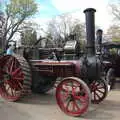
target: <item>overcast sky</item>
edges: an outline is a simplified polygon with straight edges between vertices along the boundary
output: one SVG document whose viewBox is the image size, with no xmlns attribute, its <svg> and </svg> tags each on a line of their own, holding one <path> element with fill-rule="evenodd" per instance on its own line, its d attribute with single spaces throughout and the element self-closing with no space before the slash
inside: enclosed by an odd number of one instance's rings
<svg viewBox="0 0 120 120">
<path fill-rule="evenodd" d="M 113 23 L 112 18 L 113 18 L 110 11 L 109 6 L 110 3 L 116 3 L 117 0 L 35 0 L 38 2 L 39 6 L 39 13 L 36 15 L 35 20 L 37 23 L 41 23 L 42 24 L 49 20 L 50 19 L 55 17 L 59 15 L 70 13 L 73 17 L 78 18 L 83 22 L 85 21 L 85 17 L 83 11 L 84 9 L 89 8 L 91 7 L 96 9 L 95 17 L 95 21 L 97 26 L 100 26 L 101 29 L 104 29 L 105 32 L 109 26 Z"/>
</svg>

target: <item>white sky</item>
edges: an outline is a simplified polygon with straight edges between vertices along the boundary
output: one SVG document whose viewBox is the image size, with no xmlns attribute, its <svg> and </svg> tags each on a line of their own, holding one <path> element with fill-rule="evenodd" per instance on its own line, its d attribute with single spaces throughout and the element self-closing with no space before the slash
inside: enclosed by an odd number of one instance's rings
<svg viewBox="0 0 120 120">
<path fill-rule="evenodd" d="M 62 13 L 67 12 L 74 10 L 72 11 L 76 10 L 75 14 L 74 12 L 72 13 L 73 15 L 74 16 L 81 19 L 83 21 L 85 21 L 85 15 L 83 14 L 83 10 L 87 8 L 91 8 L 91 7 L 96 9 L 95 17 L 95 21 L 97 25 L 101 27 L 104 31 L 109 27 L 110 24 L 111 26 L 112 18 L 111 13 L 110 13 L 108 4 L 110 3 L 109 0 L 52 0 L 52 3 L 58 10 L 64 12 Z"/>
<path fill-rule="evenodd" d="M 109 27 L 110 25 L 114 23 L 114 21 L 112 21 L 113 17 L 111 14 L 109 7 L 109 5 L 111 2 L 115 2 L 115 4 L 117 0 L 50 0 L 51 3 L 53 7 L 54 7 L 59 11 L 58 16 L 60 12 L 60 14 L 68 13 L 71 13 L 73 17 L 80 19 L 83 22 L 85 22 L 85 16 L 83 12 L 83 10 L 87 8 L 91 8 L 91 7 L 96 9 L 95 18 L 95 22 L 97 26 L 98 26 L 106 32 L 106 31 Z M 44 17 L 46 18 L 42 17 L 44 18 L 37 18 L 34 20 L 39 22 L 37 23 L 46 23 L 49 19 L 50 21 L 50 17 Z M 49 9 L 45 6 L 41 5 L 43 7 L 40 9 Z M 52 19 L 52 17 L 54 18 L 55 16 L 51 16 Z"/>
</svg>

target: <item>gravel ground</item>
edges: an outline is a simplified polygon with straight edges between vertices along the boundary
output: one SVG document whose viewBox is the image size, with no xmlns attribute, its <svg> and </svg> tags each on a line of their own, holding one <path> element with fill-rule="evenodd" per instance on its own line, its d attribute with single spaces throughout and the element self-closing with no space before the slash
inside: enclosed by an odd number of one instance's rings
<svg viewBox="0 0 120 120">
<path fill-rule="evenodd" d="M 68 116 L 62 112 L 61 111 L 57 105 L 55 99 L 55 94 L 54 90 L 51 90 L 48 94 L 42 95 L 33 94 L 30 96 L 28 96 L 19 101 L 15 103 L 7 102 L 0 99 L 0 120 L 119 120 L 120 118 L 120 89 L 112 91 L 110 91 L 107 97 L 103 102 L 98 105 L 93 105 L 92 103 L 87 113 L 80 117 L 74 117 Z"/>
</svg>

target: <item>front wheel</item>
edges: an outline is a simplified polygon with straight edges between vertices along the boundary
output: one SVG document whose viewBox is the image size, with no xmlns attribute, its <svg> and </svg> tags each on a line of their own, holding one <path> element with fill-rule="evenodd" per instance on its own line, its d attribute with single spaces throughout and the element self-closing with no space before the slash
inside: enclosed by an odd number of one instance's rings
<svg viewBox="0 0 120 120">
<path fill-rule="evenodd" d="M 79 116 L 87 111 L 90 103 L 91 101 L 91 96 L 90 91 L 86 83 L 80 79 L 75 77 L 70 77 L 63 79 L 58 85 L 56 89 L 56 97 L 57 103 L 61 110 L 68 115 L 73 116 Z"/>
<path fill-rule="evenodd" d="M 91 102 L 95 104 L 97 104 L 104 100 L 106 98 L 108 91 L 108 87 L 106 81 L 103 79 L 99 80 L 100 81 L 96 80 L 92 81 L 91 85 L 90 83 L 90 88 L 92 96 L 92 98 Z"/>
</svg>

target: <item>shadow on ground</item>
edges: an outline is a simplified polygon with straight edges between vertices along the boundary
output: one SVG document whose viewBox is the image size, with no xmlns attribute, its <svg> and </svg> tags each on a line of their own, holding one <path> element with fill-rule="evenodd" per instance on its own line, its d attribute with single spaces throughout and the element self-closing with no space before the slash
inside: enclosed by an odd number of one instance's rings
<svg viewBox="0 0 120 120">
<path fill-rule="evenodd" d="M 27 96 L 26 96 L 16 103 L 30 104 L 34 104 L 43 105 L 49 105 L 47 104 L 51 105 L 56 104 L 55 95 L 55 93 L 54 93 L 50 91 L 51 92 L 49 92 L 45 94 L 38 94 L 32 93 L 31 95 Z"/>
</svg>

